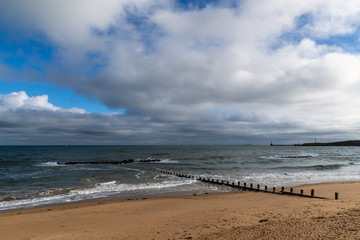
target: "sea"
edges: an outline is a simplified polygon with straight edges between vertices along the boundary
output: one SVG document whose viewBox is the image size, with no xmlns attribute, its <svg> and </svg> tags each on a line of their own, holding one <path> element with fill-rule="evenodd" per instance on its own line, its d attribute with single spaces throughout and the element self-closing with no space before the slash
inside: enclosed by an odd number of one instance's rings
<svg viewBox="0 0 360 240">
<path fill-rule="evenodd" d="M 275 187 L 283 186 L 288 187 L 314 183 L 329 182 L 360 181 L 360 147 L 337 147 L 274 146 L 0 146 L 0 211 L 6 211 L 11 210 L 81 201 L 115 199 L 128 199 L 224 192 L 233 191 L 230 187 L 207 183 L 191 178 L 183 178 L 162 173 L 162 171 L 170 171 L 200 177 L 236 182 L 244 182 Z M 62 162 L 85 163 L 66 165 Z"/>
</svg>

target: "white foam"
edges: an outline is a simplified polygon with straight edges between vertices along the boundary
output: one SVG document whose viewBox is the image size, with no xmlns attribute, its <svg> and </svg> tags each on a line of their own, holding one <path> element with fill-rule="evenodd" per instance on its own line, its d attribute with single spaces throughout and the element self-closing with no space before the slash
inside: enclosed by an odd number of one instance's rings
<svg viewBox="0 0 360 240">
<path fill-rule="evenodd" d="M 157 163 L 164 164 L 169 164 L 178 163 L 178 161 L 177 160 L 167 159 L 161 159 L 159 163 L 158 161 Z"/>
<path fill-rule="evenodd" d="M 59 164 L 56 162 L 46 162 L 44 163 L 38 164 L 37 166 L 51 167 L 58 166 L 66 166 L 64 165 Z"/>
<path fill-rule="evenodd" d="M 119 183 L 115 181 L 111 181 L 98 184 L 94 185 L 90 188 L 76 189 L 70 190 L 67 194 L 63 194 L 48 196 L 48 192 L 41 194 L 39 198 L 26 199 L 10 201 L 6 201 L 0 202 L 0 210 L 8 210 L 12 209 L 32 207 L 40 205 L 78 201 L 88 199 L 92 199 L 102 197 L 106 197 L 110 195 L 122 193 L 126 194 L 134 191 L 139 192 L 146 190 L 163 189 L 177 187 L 183 185 L 187 185 L 192 184 L 196 182 L 196 180 L 187 179 L 184 181 L 164 181 L 160 183 L 129 184 Z"/>
<path fill-rule="evenodd" d="M 252 173 L 238 178 L 241 182 L 256 183 L 262 184 L 275 187 L 286 186 L 284 187 L 295 186 L 305 184 L 319 183 L 326 182 L 333 182 L 356 181 L 360 181 L 360 176 L 358 173 L 360 169 L 359 167 L 348 166 L 350 167 L 346 167 L 341 171 L 318 171 L 315 173 L 312 171 L 292 172 Z"/>
</svg>

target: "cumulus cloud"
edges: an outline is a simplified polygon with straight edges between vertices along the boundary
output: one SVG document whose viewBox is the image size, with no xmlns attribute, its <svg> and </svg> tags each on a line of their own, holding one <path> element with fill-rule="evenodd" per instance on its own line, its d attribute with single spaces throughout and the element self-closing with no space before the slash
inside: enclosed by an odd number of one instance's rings
<svg viewBox="0 0 360 240">
<path fill-rule="evenodd" d="M 62 109 L 48 102 L 48 96 L 46 95 L 31 97 L 30 98 L 25 91 L 21 91 L 19 92 L 15 92 L 5 95 L 0 94 L 0 112 L 10 111 L 25 110 L 53 111 L 72 112 L 81 113 L 85 113 L 85 109 L 76 108 L 66 109 Z"/>
<path fill-rule="evenodd" d="M 199 142 L 207 142 L 208 138 L 216 136 L 224 142 L 235 141 L 242 137 L 246 139 L 266 139 L 268 135 L 282 135 L 287 139 L 314 134 L 321 134 L 335 137 L 352 136 L 346 132 L 350 129 L 359 129 L 359 117 L 354 109 L 360 102 L 358 95 L 360 75 L 360 54 L 355 51 L 349 52 L 339 44 L 329 43 L 332 38 L 358 35 L 360 12 L 360 4 L 356 1 L 324 0 L 286 1 L 238 1 L 236 6 L 229 4 L 209 4 L 205 7 L 189 9 L 177 8 L 176 1 L 142 1 L 113 0 L 104 2 L 96 1 L 54 1 L 37 0 L 33 1 L 1 1 L 0 22 L 9 29 L 20 29 L 21 34 L 30 38 L 35 37 L 55 48 L 51 61 L 42 65 L 46 79 L 54 84 L 72 89 L 79 94 L 98 99 L 107 106 L 126 109 L 127 116 L 112 116 L 98 115 L 105 123 L 122 124 L 132 130 L 134 122 L 145 125 L 144 136 L 151 134 L 165 141 L 180 133 L 199 137 Z M 25 93 L 0 97 L 0 102 L 7 107 L 1 111 L 13 109 L 43 110 L 66 114 L 70 111 L 78 114 L 82 111 L 60 109 L 52 105 L 45 96 L 28 98 Z M 85 114 L 83 118 L 102 129 L 93 114 Z M 129 129 L 128 137 L 136 132 Z"/>
</svg>

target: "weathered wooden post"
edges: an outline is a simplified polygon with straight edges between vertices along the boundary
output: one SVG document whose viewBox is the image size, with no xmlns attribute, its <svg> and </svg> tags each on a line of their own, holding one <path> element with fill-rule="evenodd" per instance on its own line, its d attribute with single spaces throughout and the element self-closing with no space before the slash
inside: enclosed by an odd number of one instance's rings
<svg viewBox="0 0 360 240">
<path fill-rule="evenodd" d="M 253 189 L 253 183 L 250 183 L 250 188 Z"/>
<path fill-rule="evenodd" d="M 240 188 L 240 182 L 239 180 L 238 185 Z"/>
<path fill-rule="evenodd" d="M 300 195 L 303 195 L 303 189 L 300 190 Z"/>
<path fill-rule="evenodd" d="M 244 188 L 246 188 L 246 182 L 244 182 Z"/>
<path fill-rule="evenodd" d="M 260 190 L 260 184 L 257 184 L 257 190 Z"/>
<path fill-rule="evenodd" d="M 290 188 L 290 193 L 293 193 L 293 188 Z"/>
<path fill-rule="evenodd" d="M 273 192 L 277 191 L 276 190 L 275 186 L 274 188 L 273 186 Z"/>
<path fill-rule="evenodd" d="M 314 189 L 311 189 L 311 197 L 314 197 Z"/>
<path fill-rule="evenodd" d="M 281 189 L 281 192 L 284 192 L 284 187 L 282 185 Z"/>
<path fill-rule="evenodd" d="M 338 192 L 335 192 L 335 200 L 338 200 Z"/>
<path fill-rule="evenodd" d="M 265 191 L 267 191 L 267 186 L 265 186 Z"/>
</svg>

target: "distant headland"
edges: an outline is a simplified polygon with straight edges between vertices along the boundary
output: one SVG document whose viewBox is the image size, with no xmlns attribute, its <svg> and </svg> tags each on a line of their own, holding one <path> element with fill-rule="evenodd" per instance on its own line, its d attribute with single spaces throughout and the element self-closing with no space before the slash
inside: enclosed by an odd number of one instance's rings
<svg viewBox="0 0 360 240">
<path fill-rule="evenodd" d="M 322 142 L 306 143 L 301 144 L 300 146 L 360 146 L 360 140 L 350 140 L 348 141 L 327 142 L 327 143 Z"/>
<path fill-rule="evenodd" d="M 345 141 L 329 142 L 320 142 L 306 143 L 300 144 L 284 145 L 280 145 L 274 144 L 271 142 L 270 146 L 360 146 L 360 140 L 347 140 L 349 141 Z"/>
</svg>

